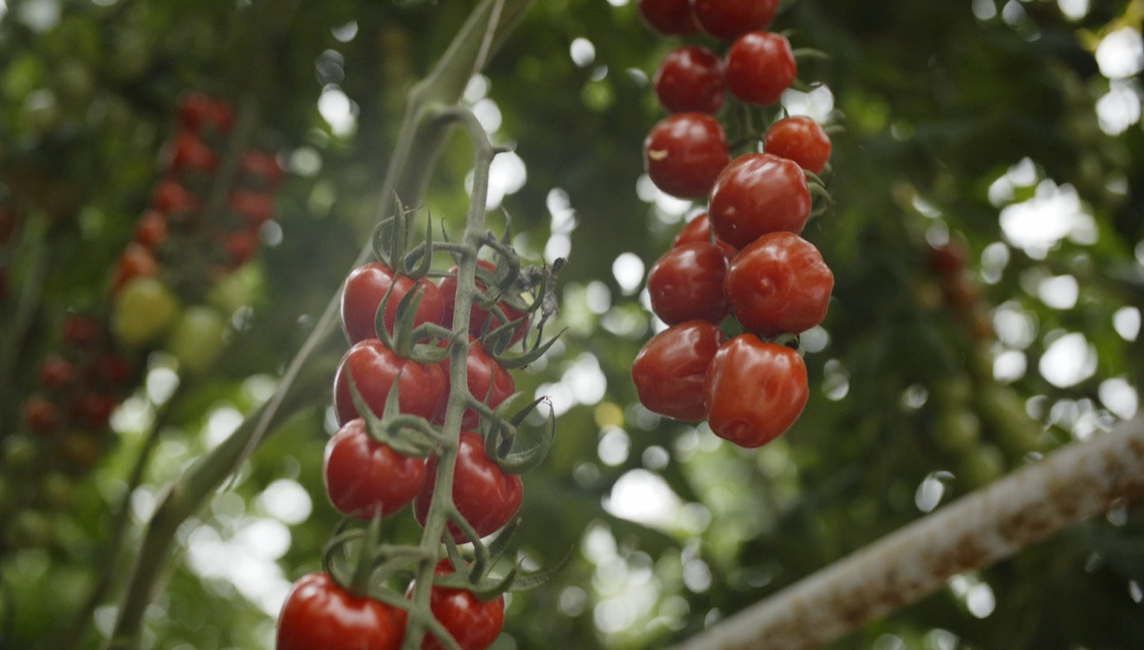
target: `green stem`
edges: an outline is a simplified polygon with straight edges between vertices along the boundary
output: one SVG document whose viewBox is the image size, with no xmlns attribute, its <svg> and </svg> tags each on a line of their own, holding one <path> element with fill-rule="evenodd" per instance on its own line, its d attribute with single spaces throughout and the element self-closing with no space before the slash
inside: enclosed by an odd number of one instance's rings
<svg viewBox="0 0 1144 650">
<path fill-rule="evenodd" d="M 8 432 L 17 430 L 17 426 L 4 426 L 10 415 L 4 407 L 9 406 L 6 398 L 14 394 L 12 380 L 22 352 L 26 351 L 25 340 L 31 329 L 39 309 L 44 285 L 52 261 L 51 248 L 46 241 L 40 241 L 32 253 L 32 259 L 26 279 L 22 286 L 19 300 L 10 324 L 10 328 L 0 348 L 0 410 L 0 441 Z"/>
</svg>

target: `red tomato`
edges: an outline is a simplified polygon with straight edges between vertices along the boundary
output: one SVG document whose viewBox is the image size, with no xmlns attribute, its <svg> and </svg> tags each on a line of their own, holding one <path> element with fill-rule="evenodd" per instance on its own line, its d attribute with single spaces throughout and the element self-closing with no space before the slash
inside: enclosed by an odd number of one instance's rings
<svg viewBox="0 0 1144 650">
<path fill-rule="evenodd" d="M 46 397 L 42 395 L 33 395 L 24 400 L 23 411 L 24 422 L 31 430 L 44 435 L 52 433 L 60 424 L 60 419 L 58 411 L 53 403 Z"/>
<path fill-rule="evenodd" d="M 329 575 L 324 573 L 311 573 L 296 582 L 287 597 L 279 616 L 275 650 L 398 650 L 402 644 L 407 613 L 403 610 L 366 597 L 355 596 L 335 583 Z"/>
<path fill-rule="evenodd" d="M 742 334 L 725 343 L 714 356 L 705 376 L 704 398 L 709 425 L 716 435 L 742 447 L 752 448 L 761 446 L 785 432 L 799 417 L 808 399 L 808 389 L 806 368 L 800 356 L 788 347 L 762 341 L 752 334 Z"/>
<path fill-rule="evenodd" d="M 236 189 L 231 192 L 228 198 L 228 207 L 243 218 L 251 227 L 257 228 L 274 217 L 274 196 L 270 193 Z"/>
<path fill-rule="evenodd" d="M 723 105 L 725 92 L 720 58 L 708 49 L 696 46 L 684 46 L 667 54 L 658 67 L 653 78 L 653 87 L 662 106 L 671 113 L 696 112 L 715 114 Z"/>
<path fill-rule="evenodd" d="M 654 31 L 666 36 L 686 36 L 698 32 L 698 27 L 694 21 L 688 0 L 638 0 L 639 13 L 649 27 Z"/>
<path fill-rule="evenodd" d="M 712 237 L 709 217 L 707 213 L 703 213 L 690 221 L 681 229 L 672 242 L 672 247 L 677 247 L 685 244 L 696 243 L 714 243 L 719 246 L 728 260 L 732 259 L 737 252 L 735 248 L 720 239 Z"/>
<path fill-rule="evenodd" d="M 452 328 L 456 298 L 457 282 L 456 275 L 459 269 L 455 266 L 449 270 L 450 275 L 441 279 L 439 286 L 443 301 L 443 310 L 442 325 L 447 328 Z M 479 338 L 490 316 L 490 312 L 483 310 L 474 302 L 470 311 L 469 334 L 474 337 Z M 521 318 L 524 313 L 503 302 L 497 303 L 501 310 L 510 321 Z M 510 343 L 515 343 L 526 335 L 529 321 L 525 320 L 512 335 Z M 489 271 L 494 271 L 496 267 L 493 263 L 481 260 L 477 262 L 478 266 Z M 479 296 L 479 301 L 488 288 L 477 278 L 476 286 Z M 493 321 L 487 325 L 490 331 L 503 324 L 494 316 Z"/>
<path fill-rule="evenodd" d="M 743 249 L 733 260 L 727 273 L 724 288 L 736 317 L 744 329 L 767 338 L 774 337 L 785 332 L 799 333 L 818 325 L 825 317 L 833 284 L 833 275 L 815 246 L 793 233 L 781 231 L 764 235 Z"/>
<path fill-rule="evenodd" d="M 782 119 L 772 124 L 765 134 L 764 149 L 767 153 L 792 160 L 804 169 L 816 174 L 820 173 L 829 157 L 832 146 L 829 138 L 819 124 L 809 117 L 797 116 Z"/>
<path fill-rule="evenodd" d="M 151 208 L 160 212 L 185 214 L 192 213 L 199 208 L 199 199 L 175 179 L 167 179 L 160 182 L 156 187 L 152 195 Z"/>
<path fill-rule="evenodd" d="M 220 132 L 229 130 L 232 126 L 234 117 L 233 110 L 228 103 L 222 100 L 218 100 L 202 94 L 195 93 L 187 95 L 180 99 L 178 107 L 180 121 L 185 128 L 194 131 L 199 131 L 205 129 L 212 129 Z"/>
<path fill-rule="evenodd" d="M 694 198 L 708 195 L 720 173 L 728 165 L 729 157 L 725 134 L 719 121 L 706 113 L 688 112 L 669 116 L 655 125 L 645 139 L 643 148 L 646 171 L 655 185 L 665 193 L 682 198 Z"/>
<path fill-rule="evenodd" d="M 65 343 L 83 349 L 88 348 L 97 341 L 100 335 L 101 326 L 99 322 L 92 317 L 75 314 L 69 314 L 63 319 L 62 330 L 62 338 Z"/>
<path fill-rule="evenodd" d="M 704 378 L 711 360 L 724 341 L 723 333 L 712 323 L 695 320 L 675 325 L 658 334 L 645 344 L 632 364 L 631 376 L 640 402 L 650 411 L 680 420 L 697 421 L 707 417 L 703 398 Z"/>
<path fill-rule="evenodd" d="M 74 384 L 77 375 L 75 366 L 72 362 L 68 361 L 57 355 L 49 355 L 41 364 L 39 370 L 41 386 L 48 389 L 64 389 Z"/>
<path fill-rule="evenodd" d="M 143 277 L 153 277 L 159 273 L 159 263 L 147 248 L 136 242 L 131 242 L 126 247 L 117 264 L 112 284 L 112 292 L 117 293 L 121 288 L 132 280 Z"/>
<path fill-rule="evenodd" d="M 783 92 L 790 87 L 797 75 L 797 67 L 789 41 L 782 35 L 769 32 L 755 31 L 743 35 L 735 41 L 726 55 L 725 80 L 729 92 L 744 102 L 765 106 L 778 102 Z"/>
<path fill-rule="evenodd" d="M 453 485 L 453 500 L 457 509 L 482 537 L 489 535 L 504 526 L 517 513 L 523 497 L 523 486 L 520 476 L 503 473 L 499 467 L 485 455 L 483 440 L 479 434 L 469 431 L 461 431 Z M 436 459 L 430 459 L 428 466 L 428 473 L 425 484 L 414 500 L 414 512 L 416 520 L 424 527 L 433 497 L 436 472 Z M 463 532 L 450 521 L 448 528 L 455 542 L 462 543 L 468 541 Z"/>
<path fill-rule="evenodd" d="M 794 162 L 768 154 L 762 153 L 741 156 L 732 161 L 719 176 L 711 193 L 709 216 L 715 236 L 740 249 L 766 233 L 778 231 L 801 232 L 810 213 L 811 199 L 802 169 Z"/>
<path fill-rule="evenodd" d="M 111 396 L 95 392 L 89 391 L 80 396 L 72 405 L 70 414 L 73 420 L 78 422 L 88 429 L 94 431 L 100 431 L 106 428 L 112 413 L 118 405 L 118 401 Z"/>
<path fill-rule="evenodd" d="M 430 593 L 430 609 L 434 616 L 447 630 L 462 650 L 483 650 L 491 645 L 499 635 L 503 626 L 504 612 L 504 599 L 503 594 L 489 601 L 481 601 L 469 591 L 434 586 Z M 441 650 L 445 647 L 430 633 L 426 633 L 421 644 L 421 650 Z M 447 575 L 453 573 L 453 567 L 447 558 L 438 562 L 434 570 L 434 575 Z M 413 588 L 412 584 L 406 596 L 412 596 Z"/>
<path fill-rule="evenodd" d="M 194 133 L 189 131 L 180 131 L 175 137 L 171 144 L 167 163 L 170 170 L 176 173 L 191 172 L 211 173 L 217 168 L 218 158 L 208 145 Z"/>
<path fill-rule="evenodd" d="M 470 336 L 468 353 L 466 362 L 467 372 L 467 386 L 470 393 L 475 399 L 485 402 L 493 410 L 515 391 L 515 383 L 511 375 L 493 359 L 487 355 L 480 341 Z M 480 422 L 480 415 L 473 409 L 466 409 L 463 414 L 461 425 L 463 429 L 476 429 Z M 436 421 L 443 424 L 447 405 L 447 400 L 442 406 Z M 442 363 L 443 372 L 448 376 L 450 372 L 449 361 L 445 359 Z"/>
<path fill-rule="evenodd" d="M 276 156 L 271 153 L 254 150 L 247 150 L 242 153 L 240 159 L 240 172 L 268 188 L 274 188 L 281 184 L 284 173 L 278 162 Z"/>
<path fill-rule="evenodd" d="M 769 25 L 776 12 L 779 0 L 691 0 L 691 6 L 694 19 L 704 33 L 723 40 L 731 40 L 749 31 L 762 29 Z"/>
<path fill-rule="evenodd" d="M 718 323 L 730 313 L 730 306 L 723 292 L 724 279 L 727 272 L 727 260 L 722 250 L 718 246 L 708 243 L 692 243 L 671 248 L 653 264 L 648 274 L 647 285 L 654 313 L 667 324 L 672 325 L 691 320 L 703 320 Z"/>
<path fill-rule="evenodd" d="M 375 325 L 375 313 L 392 284 L 393 288 L 386 305 L 384 320 L 386 330 L 392 333 L 395 325 L 397 306 L 405 295 L 416 286 L 421 288 L 421 297 L 414 315 L 414 326 L 429 323 L 441 324 L 444 316 L 444 301 L 440 289 L 427 279 L 415 281 L 403 275 L 396 278 L 393 270 L 383 264 L 374 262 L 365 264 L 352 270 L 345 281 L 341 298 L 341 317 L 344 331 L 351 344 L 369 338 L 376 338 Z"/>
<path fill-rule="evenodd" d="M 938 246 L 927 246 L 926 252 L 928 265 L 932 272 L 940 277 L 945 278 L 959 275 L 963 272 L 968 254 L 964 246 L 956 240 L 950 240 L 946 244 Z"/>
<path fill-rule="evenodd" d="M 168 228 L 166 216 L 162 213 L 154 210 L 148 210 L 141 215 L 136 225 L 134 241 L 153 252 L 159 244 L 167 238 Z"/>
<path fill-rule="evenodd" d="M 439 364 L 424 365 L 400 357 L 376 339 L 366 339 L 355 344 L 347 351 L 337 370 L 334 381 L 334 404 L 339 426 L 358 417 L 349 388 L 347 373 L 352 374 L 356 387 L 373 412 L 379 416 L 383 413 L 389 391 L 394 381 L 398 381 L 399 405 L 401 412 L 430 419 L 434 416 L 447 396 L 447 380 Z"/>
<path fill-rule="evenodd" d="M 257 233 L 249 229 L 242 229 L 228 232 L 222 235 L 219 243 L 229 259 L 231 268 L 237 268 L 251 259 L 257 252 L 259 244 Z"/>
<path fill-rule="evenodd" d="M 124 386 L 131 378 L 133 371 L 130 362 L 121 355 L 114 353 L 104 353 L 97 358 L 91 369 L 91 378 L 93 382 L 93 387 L 110 391 Z"/>
<path fill-rule="evenodd" d="M 328 442 L 325 449 L 323 473 L 327 494 L 335 508 L 341 513 L 369 521 L 379 509 L 383 517 L 393 513 L 412 501 L 424 483 L 426 472 L 425 459 L 405 457 L 386 445 L 370 438 L 363 419 L 354 419 L 344 425 Z"/>
</svg>

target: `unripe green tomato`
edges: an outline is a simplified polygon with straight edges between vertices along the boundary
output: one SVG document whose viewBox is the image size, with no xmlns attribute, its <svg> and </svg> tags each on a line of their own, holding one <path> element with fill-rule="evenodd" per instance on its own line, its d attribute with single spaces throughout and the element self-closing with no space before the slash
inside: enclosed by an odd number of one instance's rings
<svg viewBox="0 0 1144 650">
<path fill-rule="evenodd" d="M 975 488 L 986 485 L 1001 476 L 1005 470 L 1005 460 L 1001 450 L 992 445 L 984 444 L 971 449 L 960 461 L 958 475 L 969 486 Z"/>
<path fill-rule="evenodd" d="M 211 307 L 196 305 L 185 310 L 175 325 L 168 339 L 167 348 L 178 360 L 180 365 L 193 372 L 204 372 L 215 362 L 223 348 L 227 321 L 222 315 Z"/>
<path fill-rule="evenodd" d="M 17 511 L 8 523 L 4 531 L 5 540 L 12 548 L 41 548 L 50 544 L 53 539 L 53 525 L 49 517 L 40 511 L 29 509 Z"/>
<path fill-rule="evenodd" d="M 120 289 L 114 300 L 111 323 L 111 329 L 119 342 L 131 347 L 143 345 L 153 341 L 165 332 L 172 325 L 179 313 L 180 307 L 177 299 L 162 281 L 153 277 L 140 277 L 130 281 Z"/>
<path fill-rule="evenodd" d="M 976 413 L 965 407 L 943 408 L 935 423 L 933 434 L 934 445 L 940 450 L 948 454 L 959 456 L 967 453 L 978 444 L 980 437 L 981 423 Z"/>
<path fill-rule="evenodd" d="M 210 289 L 207 295 L 207 302 L 225 316 L 230 317 L 240 308 L 252 304 L 262 292 L 264 284 L 263 268 L 256 261 L 242 266 L 223 278 Z"/>
</svg>

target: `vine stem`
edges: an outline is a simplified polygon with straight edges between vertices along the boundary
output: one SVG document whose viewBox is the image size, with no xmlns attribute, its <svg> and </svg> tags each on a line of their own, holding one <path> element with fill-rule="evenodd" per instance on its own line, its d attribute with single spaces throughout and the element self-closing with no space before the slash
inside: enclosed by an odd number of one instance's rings
<svg viewBox="0 0 1144 650">
<path fill-rule="evenodd" d="M 734 650 L 763 647 L 775 650 L 803 650 L 834 641 L 868 621 L 915 602 L 945 585 L 949 578 L 961 572 L 986 567 L 1077 522 L 1107 511 L 1112 505 L 1144 495 L 1144 416 L 1118 425 L 1113 431 L 1064 447 L 1042 461 L 1023 468 L 859 550 L 761 602 L 743 610 L 672 650 Z"/>
<path fill-rule="evenodd" d="M 8 404 L 6 398 L 14 394 L 12 383 L 12 379 L 19 362 L 19 357 L 25 350 L 24 342 L 31 329 L 39 310 L 43 289 L 52 260 L 51 247 L 47 240 L 38 242 L 32 253 L 32 258 L 26 278 L 22 286 L 19 300 L 10 323 L 10 328 L 0 347 L 0 441 L 4 438 L 9 430 L 16 431 L 17 426 L 5 426 L 11 413 L 6 412 Z"/>
</svg>

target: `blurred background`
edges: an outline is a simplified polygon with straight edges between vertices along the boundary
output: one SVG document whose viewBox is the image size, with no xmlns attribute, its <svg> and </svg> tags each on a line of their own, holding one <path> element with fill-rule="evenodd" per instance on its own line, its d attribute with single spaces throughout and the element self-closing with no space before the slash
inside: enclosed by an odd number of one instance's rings
<svg viewBox="0 0 1144 650">
<path fill-rule="evenodd" d="M 559 417 L 555 448 L 541 469 L 527 475 L 520 542 L 529 567 L 574 558 L 551 584 L 512 597 L 498 648 L 653 648 L 686 638 L 887 533 L 1067 443 L 1099 435 L 1137 412 L 1142 351 L 1138 341 L 1144 292 L 1144 136 L 1140 121 L 1143 1 L 1070 0 L 935 2 L 812 0 L 785 2 L 773 28 L 831 57 L 800 65 L 803 90 L 784 94 L 785 109 L 836 126 L 829 187 L 834 205 L 802 233 L 822 250 L 836 283 L 827 319 L 802 337 L 811 383 L 810 404 L 787 435 L 756 451 L 724 444 L 707 429 L 658 417 L 639 406 L 628 373 L 639 347 L 658 329 L 643 289 L 645 272 L 700 206 L 665 196 L 643 174 L 640 144 L 661 113 L 648 82 L 662 56 L 682 41 L 653 36 L 628 0 L 540 0 L 463 98 L 496 142 L 509 148 L 491 167 L 490 224 L 500 232 L 510 214 L 515 247 L 532 263 L 564 257 L 557 325 L 569 330 L 541 361 L 514 373 L 519 391 L 550 397 Z M 5 648 L 49 648 L 103 580 L 110 582 L 74 647 L 95 648 L 111 628 L 129 560 L 160 491 L 264 402 L 371 232 L 385 168 L 409 87 L 428 71 L 473 6 L 463 1 L 0 0 L 0 600 Z M 296 414 L 245 463 L 235 481 L 182 526 L 166 586 L 148 610 L 143 647 L 167 650 L 272 649 L 275 617 L 292 580 L 318 568 L 321 549 L 340 519 L 321 487 L 322 451 L 334 425 L 326 387 L 291 405 Z M 1144 647 L 1144 511 L 1127 502 L 987 570 L 955 576 L 942 591 L 850 635 L 832 648 L 1125 649 Z M 449 143 L 421 208 L 459 233 L 468 201 L 472 148 L 460 135 Z M 182 217 L 146 256 L 138 247 L 156 201 Z M 211 189 L 213 164 L 237 174 L 244 200 Z M 127 503 L 124 555 L 106 557 L 120 503 Z M 420 529 L 406 510 L 387 530 L 412 541 Z M 128 299 L 124 283 L 140 274 L 162 284 Z M 190 119 L 208 149 L 177 143 Z M 131 469 L 144 448 L 150 459 L 132 491 Z M 345 349 L 340 339 L 322 352 L 332 363 Z M 175 173 L 190 198 L 163 184 Z"/>
</svg>

